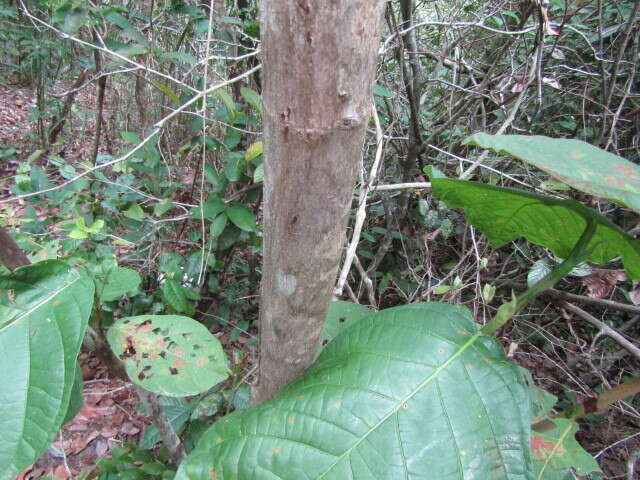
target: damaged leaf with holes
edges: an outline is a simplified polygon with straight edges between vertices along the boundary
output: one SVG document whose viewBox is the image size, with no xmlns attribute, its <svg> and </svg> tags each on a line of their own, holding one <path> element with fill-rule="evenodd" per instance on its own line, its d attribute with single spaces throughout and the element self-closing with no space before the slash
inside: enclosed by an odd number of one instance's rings
<svg viewBox="0 0 640 480">
<path fill-rule="evenodd" d="M 507 359 L 501 346 L 492 338 L 482 335 L 466 309 L 440 303 L 423 303 L 403 306 L 369 314 L 344 329 L 322 351 L 314 363 L 302 377 L 283 388 L 273 400 L 250 409 L 232 413 L 209 428 L 177 473 L 176 480 L 242 479 L 267 480 L 369 480 L 373 478 L 414 480 L 428 478 L 444 480 L 479 479 L 506 480 L 533 480 L 533 462 L 531 450 L 529 394 L 519 367 Z"/>
<path fill-rule="evenodd" d="M 226 356 L 218 339 L 209 332 L 205 326 L 188 317 L 173 315 L 143 315 L 119 319 L 110 329 L 107 337 L 113 351 L 125 364 L 128 375 L 133 382 L 150 391 L 167 396 L 186 396 L 199 394 L 228 378 L 229 369 Z"/>
</svg>

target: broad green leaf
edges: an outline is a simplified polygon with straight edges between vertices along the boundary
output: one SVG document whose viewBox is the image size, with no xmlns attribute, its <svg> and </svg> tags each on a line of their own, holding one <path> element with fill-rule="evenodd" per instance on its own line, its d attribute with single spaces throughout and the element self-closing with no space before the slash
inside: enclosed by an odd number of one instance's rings
<svg viewBox="0 0 640 480">
<path fill-rule="evenodd" d="M 327 313 L 325 317 L 323 329 L 320 336 L 317 355 L 341 332 L 346 328 L 363 318 L 375 312 L 367 307 L 356 303 L 343 301 L 334 301 L 330 303 Z"/>
<path fill-rule="evenodd" d="M 531 446 L 534 456 L 535 475 L 536 480 L 557 480 L 561 478 L 574 468 L 577 474 L 581 476 L 600 471 L 598 464 L 592 456 L 588 454 L 576 440 L 575 435 L 579 427 L 574 421 L 565 419 L 552 419 L 557 428 L 543 433 L 533 432 Z"/>
<path fill-rule="evenodd" d="M 220 199 L 219 195 L 215 194 L 211 194 L 207 199 L 203 205 L 202 208 L 200 207 L 193 209 L 191 217 L 194 219 L 200 219 L 201 215 L 206 219 L 211 221 L 220 213 L 225 210 L 226 204 Z"/>
<path fill-rule="evenodd" d="M 211 225 L 210 231 L 211 237 L 215 238 L 222 234 L 228 222 L 228 218 L 226 214 L 222 213 L 216 217 L 213 221 Z"/>
<path fill-rule="evenodd" d="M 254 171 L 253 178 L 253 182 L 255 183 L 259 183 L 263 181 L 264 177 L 264 163 L 259 164 Z"/>
<path fill-rule="evenodd" d="M 133 220 L 135 220 L 139 221 L 143 219 L 145 215 L 143 209 L 137 204 L 133 204 L 124 212 L 124 216 Z"/>
<path fill-rule="evenodd" d="M 120 319 L 109 329 L 107 338 L 114 352 L 124 363 L 131 381 L 150 391 L 167 396 L 184 396 L 195 395 L 205 391 L 226 379 L 228 375 L 227 359 L 220 343 L 202 324 L 188 317 L 173 315 L 145 315 Z"/>
<path fill-rule="evenodd" d="M 468 138 L 464 143 L 491 149 L 499 153 L 508 154 L 538 167 L 563 182 L 575 188 L 598 197 L 606 198 L 626 206 L 640 213 L 640 166 L 585 142 L 573 139 L 556 139 L 543 136 L 491 135 L 479 133 Z"/>
<path fill-rule="evenodd" d="M 262 113 L 262 101 L 260 95 L 252 89 L 243 86 L 240 90 L 241 94 L 247 103 L 253 107 L 257 112 Z"/>
<path fill-rule="evenodd" d="M 114 267 L 109 272 L 104 282 L 100 295 L 100 301 L 103 302 L 118 300 L 124 295 L 136 293 L 141 282 L 141 277 L 136 271 L 128 268 L 120 267 Z"/>
<path fill-rule="evenodd" d="M 228 207 L 225 211 L 229 219 L 233 223 L 242 230 L 252 232 L 256 230 L 256 218 L 252 211 L 246 206 L 242 204 L 235 204 Z"/>
<path fill-rule="evenodd" d="M 261 155 L 262 155 L 263 151 L 263 141 L 259 141 L 254 143 L 245 151 L 245 161 L 249 162 Z"/>
<path fill-rule="evenodd" d="M 79 412 L 83 403 L 83 395 L 82 397 L 83 385 L 82 370 L 79 364 L 76 364 L 75 373 L 67 411 L 63 420 L 63 424 L 65 424 L 72 420 Z"/>
<path fill-rule="evenodd" d="M 160 396 L 159 403 L 167 418 L 176 433 L 180 434 L 185 424 L 190 418 L 198 402 L 188 402 L 182 398 L 170 397 L 166 397 Z M 161 436 L 156 426 L 152 424 L 145 428 L 144 434 L 139 443 L 139 447 L 145 449 L 150 449 L 162 440 Z"/>
<path fill-rule="evenodd" d="M 502 347 L 492 338 L 477 333 L 477 326 L 466 310 L 446 304 L 431 303 L 407 305 L 379 312 L 363 318 L 337 336 L 322 352 L 310 369 L 298 380 L 283 388 L 273 400 L 250 409 L 234 413 L 218 421 L 202 436 L 195 449 L 180 467 L 175 480 L 244 479 L 263 480 L 320 480 L 421 479 L 460 480 L 465 479 L 532 480 L 532 456 L 530 448 L 530 413 L 528 392 L 519 368 L 505 357 Z"/>
<path fill-rule="evenodd" d="M 57 260 L 48 260 L 20 268 L 13 273 L 0 278 L 0 291 L 7 295 L 0 295 L 0 466 L 0 480 L 12 480 L 25 468 L 34 462 L 47 448 L 59 430 L 67 413 L 76 371 L 76 358 L 80 348 L 93 302 L 94 289 L 92 280 L 82 273 Z"/>
<path fill-rule="evenodd" d="M 186 312 L 189 308 L 189 304 L 186 296 L 185 289 L 182 285 L 175 280 L 168 277 L 163 283 L 161 289 L 164 299 L 172 308 L 178 312 Z"/>
<path fill-rule="evenodd" d="M 478 227 L 489 239 L 493 247 L 498 248 L 519 237 L 524 237 L 531 242 L 548 248 L 558 257 L 566 258 L 584 231 L 588 218 L 593 219 L 597 225 L 595 234 L 590 244 L 592 251 L 587 260 L 599 264 L 607 263 L 620 255 L 628 274 L 632 279 L 640 279 L 640 241 L 632 238 L 603 216 L 573 200 L 562 200 L 538 195 L 514 189 L 452 179 L 432 178 L 433 193 L 451 208 L 463 208 L 469 223 Z"/>
</svg>

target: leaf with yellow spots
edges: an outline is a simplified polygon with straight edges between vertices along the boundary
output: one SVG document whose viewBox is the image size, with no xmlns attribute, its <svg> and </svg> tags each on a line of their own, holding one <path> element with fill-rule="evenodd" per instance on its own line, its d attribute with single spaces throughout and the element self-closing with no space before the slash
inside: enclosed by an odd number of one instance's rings
<svg viewBox="0 0 640 480">
<path fill-rule="evenodd" d="M 481 334 L 467 310 L 442 303 L 421 303 L 370 313 L 345 328 L 323 349 L 315 362 L 300 379 L 284 387 L 273 400 L 253 408 L 235 412 L 212 425 L 180 467 L 174 480 L 206 480 L 213 468 L 223 480 L 234 478 L 260 480 L 326 480 L 417 479 L 459 480 L 464 479 L 533 480 L 533 461 L 531 449 L 529 395 L 520 368 L 507 359 L 501 346 L 492 338 Z"/>
<path fill-rule="evenodd" d="M 129 317 L 118 320 L 109 330 L 107 338 L 114 352 L 124 363 L 131 381 L 150 391 L 167 396 L 182 396 L 195 395 L 205 391 L 226 379 L 229 371 L 226 356 L 218 339 L 210 333 L 204 325 L 188 317 L 173 315 L 144 315 L 135 317 Z"/>
<path fill-rule="evenodd" d="M 582 141 L 573 139 L 559 139 L 542 136 L 492 135 L 479 133 L 468 138 L 464 143 L 490 149 L 503 154 L 508 154 L 535 166 L 548 173 L 557 179 L 579 190 L 601 198 L 605 198 L 626 206 L 640 213 L 640 167 L 632 162 Z"/>
</svg>

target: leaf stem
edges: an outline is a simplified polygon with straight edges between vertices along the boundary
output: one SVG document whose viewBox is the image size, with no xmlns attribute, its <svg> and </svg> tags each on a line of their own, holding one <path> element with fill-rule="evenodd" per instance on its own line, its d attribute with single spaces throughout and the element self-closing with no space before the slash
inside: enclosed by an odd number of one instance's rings
<svg viewBox="0 0 640 480">
<path fill-rule="evenodd" d="M 579 404 L 574 405 L 565 411 L 532 425 L 532 430 L 540 433 L 555 429 L 557 424 L 553 423 L 553 418 L 563 418 L 575 420 L 604 409 L 616 402 L 633 396 L 640 393 L 640 377 L 635 377 L 628 381 L 619 385 L 614 388 L 604 392 L 595 398 L 591 398 Z"/>
<path fill-rule="evenodd" d="M 596 231 L 597 224 L 594 218 L 585 218 L 586 222 L 586 226 L 578 241 L 567 258 L 557 266 L 547 275 L 529 288 L 519 296 L 515 298 L 515 304 L 512 302 L 506 303 L 501 306 L 495 316 L 481 330 L 483 334 L 491 335 L 507 323 L 510 319 L 514 315 L 528 305 L 539 295 L 546 290 L 551 288 L 560 280 L 570 273 L 574 267 L 586 260 L 593 249 L 589 247 Z"/>
</svg>

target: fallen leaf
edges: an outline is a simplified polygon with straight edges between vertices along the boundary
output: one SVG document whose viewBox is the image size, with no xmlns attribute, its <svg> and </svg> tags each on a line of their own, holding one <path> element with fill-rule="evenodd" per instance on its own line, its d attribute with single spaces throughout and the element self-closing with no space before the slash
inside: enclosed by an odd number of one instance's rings
<svg viewBox="0 0 640 480">
<path fill-rule="evenodd" d="M 592 269 L 592 274 L 582 278 L 582 283 L 588 290 L 588 296 L 594 298 L 606 298 L 614 286 L 620 283 L 628 280 L 625 271 L 621 269 L 610 270 L 606 269 Z"/>
</svg>

